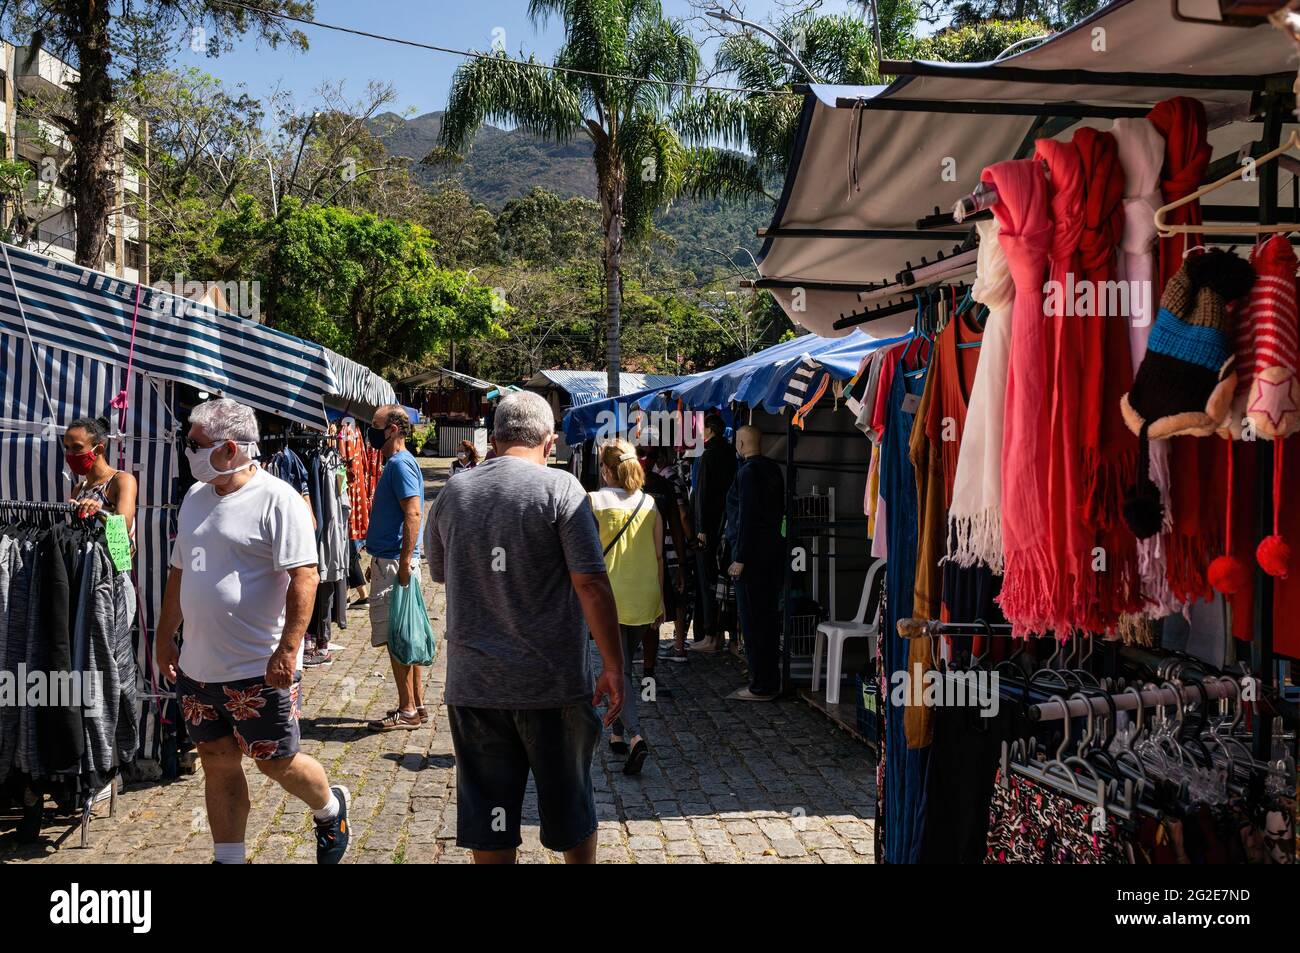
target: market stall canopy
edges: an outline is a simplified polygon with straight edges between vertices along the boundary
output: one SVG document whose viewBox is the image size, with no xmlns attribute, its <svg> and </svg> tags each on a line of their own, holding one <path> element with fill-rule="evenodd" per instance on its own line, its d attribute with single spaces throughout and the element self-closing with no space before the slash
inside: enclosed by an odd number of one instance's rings
<svg viewBox="0 0 1300 953">
<path fill-rule="evenodd" d="M 334 372 L 337 392 L 327 396 L 327 403 L 340 409 L 349 410 L 363 415 L 366 410 L 372 411 L 380 406 L 397 402 L 396 394 L 391 384 L 368 368 L 325 347 L 325 354 Z"/>
<path fill-rule="evenodd" d="M 607 374 L 603 371 L 552 369 L 537 372 L 524 386 L 530 389 L 544 389 L 548 387 L 555 387 L 567 392 L 570 406 L 577 406 L 603 399 L 607 392 Z M 629 394 L 674 383 L 682 379 L 680 375 L 664 375 L 629 373 L 620 373 L 620 394 Z"/>
<path fill-rule="evenodd" d="M 803 361 L 807 358 L 831 374 L 833 379 L 848 379 L 854 375 L 862 358 L 872 350 L 904 340 L 907 335 L 890 338 L 875 338 L 855 329 L 842 338 L 831 338 L 808 334 L 783 342 L 725 366 L 693 375 L 680 384 L 662 389 L 661 400 L 681 400 L 687 409 L 706 410 L 737 402 L 753 407 L 764 407 L 774 412 L 781 408 L 787 384 Z M 823 364 L 823 357 L 828 355 L 834 358 Z"/>
<path fill-rule="evenodd" d="M 632 410 L 675 409 L 702 411 L 725 407 L 733 401 L 777 413 L 785 406 L 785 395 L 791 379 L 805 360 L 819 369 L 812 381 L 813 389 L 819 384 L 821 372 L 829 375 L 832 380 L 849 380 L 856 374 L 863 359 L 872 351 L 907 339 L 907 335 L 888 339 L 877 339 L 856 330 L 841 338 L 828 338 L 807 334 L 783 342 L 716 369 L 700 372 L 677 381 L 614 398 L 608 398 L 574 407 L 565 414 L 563 426 L 566 439 L 572 444 L 594 437 L 604 424 L 612 419 L 623 420 Z"/>
<path fill-rule="evenodd" d="M 437 365 L 418 374 L 399 380 L 396 385 L 406 388 L 416 388 L 440 383 L 444 381 L 452 381 L 466 386 L 471 389 L 490 392 L 498 389 L 498 385 L 478 378 Z"/>
<path fill-rule="evenodd" d="M 1219 18 L 1215 0 L 1119 0 L 1035 48 L 993 63 L 965 64 L 911 63 L 898 67 L 907 73 L 887 87 L 812 86 L 806 97 L 790 168 L 759 262 L 759 287 L 770 288 L 792 320 L 819 335 L 843 335 L 833 323 L 866 310 L 858 292 L 894 280 L 906 266 L 934 262 L 940 249 L 947 258 L 970 237 L 970 226 L 917 227 L 938 206 L 943 213 L 974 188 L 985 165 L 1028 154 L 1036 137 L 1068 138 L 1080 124 L 1108 128 L 1117 116 L 1141 116 L 1158 101 L 1183 94 L 1201 100 L 1207 110 L 1216 160 L 1260 138 L 1260 124 L 1251 121 L 1252 98 L 1265 89 L 1290 90 L 1296 74 L 1294 45 L 1269 25 L 1236 29 L 1179 17 Z M 900 333 L 912 324 L 906 311 L 864 324 L 861 329 L 877 337 Z M 1258 206 L 1254 183 L 1215 192 L 1214 204 Z"/>
<path fill-rule="evenodd" d="M 50 346 L 154 376 L 223 395 L 296 422 L 324 429 L 324 398 L 338 390 L 333 368 L 321 346 L 180 297 L 7 245 L 2 245 L 5 269 L 0 274 L 0 329 L 30 341 L 38 353 L 41 346 Z"/>
</svg>

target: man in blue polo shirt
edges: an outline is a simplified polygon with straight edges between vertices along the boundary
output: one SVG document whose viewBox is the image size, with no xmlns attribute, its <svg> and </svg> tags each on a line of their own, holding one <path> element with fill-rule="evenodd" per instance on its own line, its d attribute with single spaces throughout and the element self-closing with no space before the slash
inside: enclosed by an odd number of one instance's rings
<svg viewBox="0 0 1300 953">
<path fill-rule="evenodd" d="M 369 609 L 372 646 L 387 645 L 389 630 L 389 607 L 397 585 L 406 586 L 413 578 L 418 586 L 419 535 L 424 488 L 423 477 L 416 459 L 406 448 L 405 442 L 413 427 L 404 409 L 395 404 L 381 407 L 375 412 L 368 435 L 369 444 L 382 452 L 385 464 L 373 496 L 365 548 L 372 557 L 370 576 L 371 589 Z M 422 668 L 400 663 L 390 655 L 398 694 L 398 706 L 369 725 L 373 730 L 417 729 L 429 719 L 422 697 Z"/>
</svg>

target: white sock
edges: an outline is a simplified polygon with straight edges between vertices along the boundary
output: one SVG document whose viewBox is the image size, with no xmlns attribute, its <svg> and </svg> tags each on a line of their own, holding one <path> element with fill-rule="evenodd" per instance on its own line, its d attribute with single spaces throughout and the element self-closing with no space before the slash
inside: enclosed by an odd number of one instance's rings
<svg viewBox="0 0 1300 953">
<path fill-rule="evenodd" d="M 340 808 L 340 803 L 332 788 L 330 789 L 330 801 L 321 809 L 313 812 L 314 819 L 318 821 L 327 821 L 332 820 L 339 814 Z"/>
<path fill-rule="evenodd" d="M 234 864 L 243 865 L 246 860 L 245 842 L 237 843 L 214 843 L 214 860 L 220 864 Z"/>
</svg>

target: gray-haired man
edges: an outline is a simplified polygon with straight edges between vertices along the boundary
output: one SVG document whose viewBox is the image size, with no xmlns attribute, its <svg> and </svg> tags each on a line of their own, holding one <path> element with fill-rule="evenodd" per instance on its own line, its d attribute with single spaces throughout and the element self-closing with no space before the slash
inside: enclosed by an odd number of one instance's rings
<svg viewBox="0 0 1300 953">
<path fill-rule="evenodd" d="M 616 717 L 623 703 L 623 657 L 614 595 L 608 580 L 597 526 L 581 485 L 571 475 L 545 466 L 554 438 L 554 420 L 548 403 L 537 394 L 517 391 L 502 400 L 495 413 L 493 443 L 497 455 L 449 481 L 436 499 L 425 529 L 425 552 L 433 580 L 446 583 L 448 668 L 445 693 L 457 762 L 457 843 L 472 850 L 477 863 L 512 863 L 519 844 L 523 798 L 530 770 L 536 782 L 543 846 L 564 853 L 568 862 L 594 861 L 597 821 L 590 765 L 602 729 L 593 707 L 608 698 L 607 725 Z M 593 687 L 588 657 L 588 627 L 601 654 L 603 670 Z"/>
<path fill-rule="evenodd" d="M 318 582 L 317 551 L 310 509 L 288 484 L 268 474 L 254 463 L 259 432 L 252 408 L 221 398 L 194 407 L 185 451 L 195 482 L 180 507 L 166 590 L 156 636 L 156 657 L 160 673 L 175 684 L 185 724 L 203 762 L 207 813 L 217 863 L 243 863 L 250 802 L 241 756 L 252 758 L 259 770 L 311 807 L 316 824 L 318 863 L 338 863 L 348 847 L 347 788 L 330 785 L 322 765 L 299 751 L 299 678 L 304 634 L 310 620 Z M 182 620 L 185 626 L 183 647 L 174 640 Z"/>
</svg>

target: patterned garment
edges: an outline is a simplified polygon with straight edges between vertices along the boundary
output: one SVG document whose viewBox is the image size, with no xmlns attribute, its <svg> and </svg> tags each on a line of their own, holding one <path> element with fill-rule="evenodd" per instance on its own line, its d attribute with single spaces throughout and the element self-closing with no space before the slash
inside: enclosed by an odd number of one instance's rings
<svg viewBox="0 0 1300 953">
<path fill-rule="evenodd" d="M 986 864 L 1127 864 L 1132 862 L 1127 847 L 1127 838 L 1111 815 L 1107 814 L 1103 831 L 1093 831 L 1093 806 L 1073 800 L 1024 777 L 1012 775 L 1007 788 L 1002 785 L 1000 770 L 991 804 Z"/>
<path fill-rule="evenodd" d="M 340 427 L 339 436 L 339 452 L 346 464 L 350 503 L 349 521 L 350 539 L 363 540 L 367 537 L 371 502 L 382 468 L 381 454 L 368 446 L 364 434 L 358 427 Z"/>
</svg>

